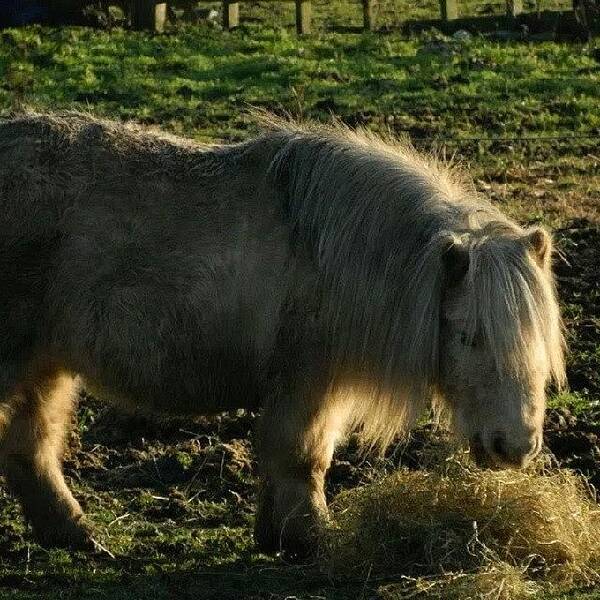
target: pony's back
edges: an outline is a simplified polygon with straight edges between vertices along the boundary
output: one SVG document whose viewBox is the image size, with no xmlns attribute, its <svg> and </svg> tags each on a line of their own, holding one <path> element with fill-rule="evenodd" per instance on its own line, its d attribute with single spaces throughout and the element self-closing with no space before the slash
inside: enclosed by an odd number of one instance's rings
<svg viewBox="0 0 600 600">
<path fill-rule="evenodd" d="M 79 114 L 58 115 L 28 115 L 0 124 L 0 223 L 3 233 L 0 247 L 3 275 L 0 309 L 8 318 L 2 320 L 1 352 L 23 366 L 38 352 L 60 354 L 71 370 L 99 380 L 119 402 L 131 395 L 133 403 L 144 402 L 167 412 L 195 412 L 194 401 L 202 396 L 206 412 L 255 403 L 259 374 L 265 367 L 274 342 L 279 308 L 286 294 L 287 234 L 272 197 L 258 191 L 265 188 L 258 169 L 262 154 L 242 145 L 212 148 L 140 128 L 102 121 Z M 173 396 L 166 405 L 161 399 Z"/>
</svg>

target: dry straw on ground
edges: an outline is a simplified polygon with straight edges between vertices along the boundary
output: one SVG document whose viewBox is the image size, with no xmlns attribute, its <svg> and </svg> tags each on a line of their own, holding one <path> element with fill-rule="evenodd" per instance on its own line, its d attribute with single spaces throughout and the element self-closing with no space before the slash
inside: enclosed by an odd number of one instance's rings
<svg viewBox="0 0 600 600">
<path fill-rule="evenodd" d="M 600 580 L 596 569 L 600 566 L 600 512 L 590 490 L 582 479 L 567 471 L 536 472 L 476 470 L 461 459 L 452 458 L 446 461 L 442 471 L 401 471 L 379 482 L 340 495 L 333 503 L 333 521 L 328 533 L 327 550 L 332 572 L 337 574 L 362 572 L 373 581 L 380 577 L 388 583 L 380 588 L 380 595 L 387 600 L 411 598 L 477 599 L 514 600 L 591 584 Z"/>
</svg>

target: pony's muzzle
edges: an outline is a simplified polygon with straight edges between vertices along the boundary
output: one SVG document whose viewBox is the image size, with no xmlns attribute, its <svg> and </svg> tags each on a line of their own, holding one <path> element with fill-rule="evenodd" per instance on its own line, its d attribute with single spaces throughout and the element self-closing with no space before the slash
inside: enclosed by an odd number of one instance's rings
<svg viewBox="0 0 600 600">
<path fill-rule="evenodd" d="M 484 441 L 480 435 L 476 434 L 470 441 L 471 453 L 478 466 L 486 468 L 523 468 L 540 452 L 542 445 L 542 434 L 532 433 L 522 440 L 501 431 L 495 431 Z"/>
</svg>

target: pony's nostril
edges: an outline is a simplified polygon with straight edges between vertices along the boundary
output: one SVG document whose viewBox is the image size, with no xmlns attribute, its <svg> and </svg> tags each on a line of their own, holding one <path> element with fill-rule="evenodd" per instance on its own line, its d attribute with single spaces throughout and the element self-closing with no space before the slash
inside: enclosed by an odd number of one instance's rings
<svg viewBox="0 0 600 600">
<path fill-rule="evenodd" d="M 514 444 L 508 441 L 505 435 L 498 432 L 491 437 L 491 450 L 495 457 L 503 462 L 512 464 L 522 466 L 529 460 L 538 454 L 541 446 L 541 440 L 540 436 L 532 436 L 525 440 L 520 444 Z"/>
<path fill-rule="evenodd" d="M 492 441 L 492 446 L 493 452 L 497 455 L 501 457 L 506 457 L 507 453 L 506 443 L 504 437 L 500 435 L 495 435 Z"/>
</svg>

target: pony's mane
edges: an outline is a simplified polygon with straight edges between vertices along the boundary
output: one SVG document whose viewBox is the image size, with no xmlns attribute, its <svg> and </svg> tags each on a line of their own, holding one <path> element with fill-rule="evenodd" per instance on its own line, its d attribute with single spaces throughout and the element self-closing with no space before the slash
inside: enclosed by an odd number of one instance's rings
<svg viewBox="0 0 600 600">
<path fill-rule="evenodd" d="M 267 136 L 277 147 L 269 169 L 297 241 L 309 249 L 321 275 L 324 294 L 323 303 L 334 367 L 331 376 L 333 394 L 352 408 L 347 411 L 361 424 L 367 442 L 384 445 L 421 413 L 426 403 L 436 396 L 439 367 L 441 305 L 447 282 L 443 258 L 454 240 L 468 239 L 469 312 L 473 333 L 482 331 L 499 368 L 540 368 L 531 361 L 532 343 L 541 347 L 546 370 L 560 383 L 564 378 L 563 347 L 559 313 L 551 274 L 536 266 L 526 252 L 518 252 L 516 240 L 527 233 L 481 197 L 457 170 L 433 156 L 418 153 L 407 143 L 381 139 L 372 134 L 339 126 L 305 125 L 269 119 Z"/>
</svg>

